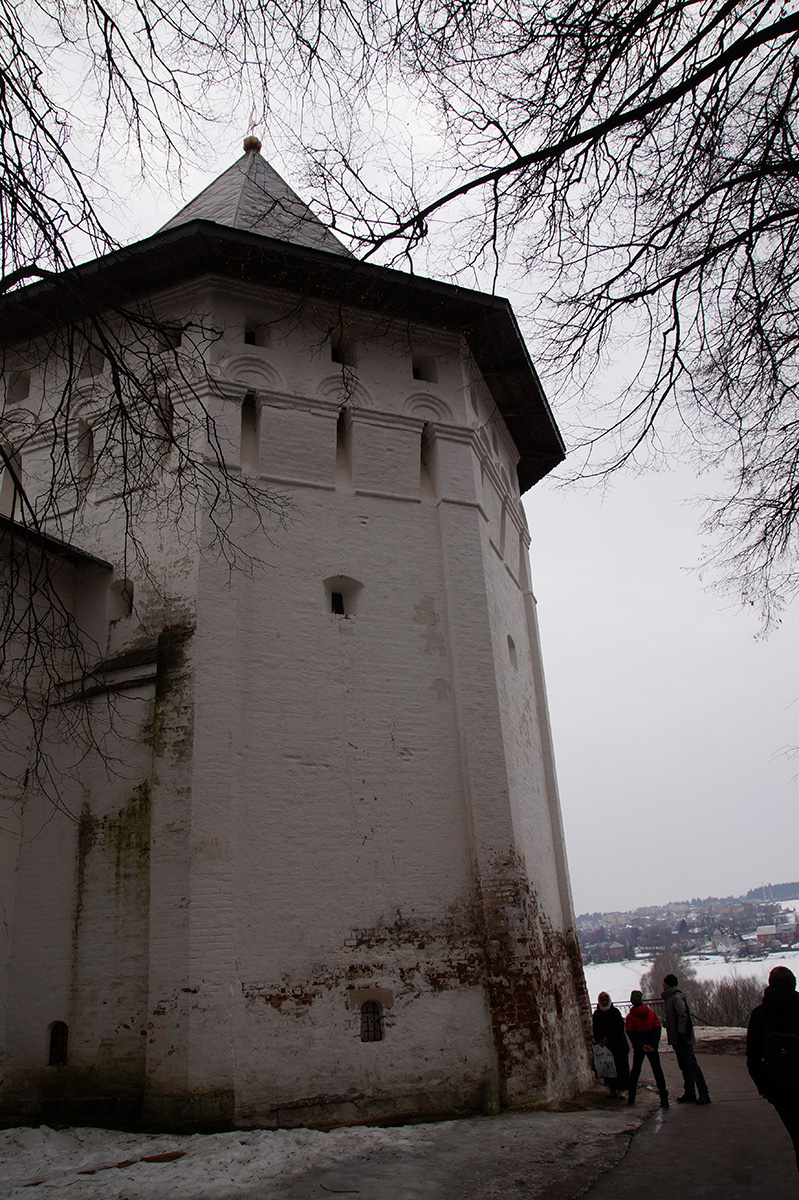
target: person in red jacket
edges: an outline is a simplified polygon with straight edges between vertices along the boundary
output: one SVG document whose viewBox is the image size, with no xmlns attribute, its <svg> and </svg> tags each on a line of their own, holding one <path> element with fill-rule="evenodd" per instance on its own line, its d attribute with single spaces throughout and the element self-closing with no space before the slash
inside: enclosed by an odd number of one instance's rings
<svg viewBox="0 0 799 1200">
<path fill-rule="evenodd" d="M 661 1033 L 661 1025 L 655 1012 L 643 1002 L 641 990 L 633 990 L 630 996 L 631 1008 L 626 1016 L 625 1029 L 633 1049 L 633 1055 L 628 1096 L 628 1104 L 634 1104 L 638 1081 L 645 1056 L 649 1061 L 660 1096 L 660 1107 L 664 1109 L 669 1107 L 668 1093 L 658 1050 Z"/>
</svg>

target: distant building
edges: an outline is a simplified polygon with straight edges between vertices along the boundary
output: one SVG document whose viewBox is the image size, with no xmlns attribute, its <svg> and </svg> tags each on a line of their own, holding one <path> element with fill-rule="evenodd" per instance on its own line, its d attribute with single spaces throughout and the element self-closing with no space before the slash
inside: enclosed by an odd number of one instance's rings
<svg viewBox="0 0 799 1200">
<path fill-rule="evenodd" d="M 795 917 L 791 920 L 777 923 L 775 929 L 776 940 L 783 945 L 792 945 L 797 938 L 797 926 Z"/>
</svg>

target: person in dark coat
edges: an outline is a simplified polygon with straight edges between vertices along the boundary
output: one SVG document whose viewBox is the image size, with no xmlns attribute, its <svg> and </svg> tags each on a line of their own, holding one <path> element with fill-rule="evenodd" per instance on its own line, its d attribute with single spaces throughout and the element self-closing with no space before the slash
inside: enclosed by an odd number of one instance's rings
<svg viewBox="0 0 799 1200">
<path fill-rule="evenodd" d="M 791 1045 L 792 1036 L 799 1038 L 799 996 L 796 991 L 796 977 L 790 969 L 784 966 L 777 966 L 771 970 L 762 1003 L 752 1011 L 747 1030 L 746 1055 L 748 1071 L 759 1091 L 774 1107 L 792 1139 L 799 1171 L 799 1065 Z M 779 1047 L 788 1063 L 788 1067 L 777 1075 L 771 1064 L 767 1040 L 770 1034 L 776 1034 L 781 1039 Z"/>
<path fill-rule="evenodd" d="M 711 1103 L 706 1082 L 695 1056 L 696 1039 L 687 999 L 678 986 L 678 978 L 673 974 L 669 974 L 664 977 L 662 997 L 665 1003 L 665 1013 L 667 1037 L 669 1043 L 674 1049 L 677 1061 L 683 1077 L 684 1087 L 683 1095 L 678 1098 L 677 1103 L 693 1103 L 704 1105 Z"/>
<path fill-rule="evenodd" d="M 608 1048 L 613 1055 L 616 1071 L 616 1078 L 606 1078 L 612 1096 L 621 1091 L 626 1091 L 629 1085 L 629 1052 L 625 1029 L 624 1019 L 620 1011 L 613 1005 L 608 992 L 599 992 L 598 1003 L 592 1018 L 594 1042 Z"/>
<path fill-rule="evenodd" d="M 633 1047 L 633 1056 L 628 1097 L 628 1104 L 634 1104 L 638 1080 L 645 1056 L 649 1061 L 660 1097 L 660 1107 L 666 1110 L 669 1106 L 668 1091 L 659 1057 L 658 1048 L 661 1035 L 661 1025 L 656 1013 L 644 1003 L 641 990 L 633 990 L 630 996 L 631 1008 L 627 1015 L 625 1023 L 626 1032 Z"/>
</svg>

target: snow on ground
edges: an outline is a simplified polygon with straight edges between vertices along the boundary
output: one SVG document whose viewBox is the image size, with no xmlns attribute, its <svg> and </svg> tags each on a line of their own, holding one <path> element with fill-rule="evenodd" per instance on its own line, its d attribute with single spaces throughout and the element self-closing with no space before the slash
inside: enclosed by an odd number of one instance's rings
<svg viewBox="0 0 799 1200">
<path fill-rule="evenodd" d="M 700 980 L 716 980 L 726 977 L 745 977 L 754 976 L 765 986 L 769 972 L 774 966 L 781 964 L 789 966 L 799 978 L 799 951 L 793 950 L 780 953 L 774 953 L 763 959 L 728 962 L 721 956 L 687 956 L 687 960 L 694 968 Z M 589 995 L 594 1005 L 600 991 L 607 991 L 616 1002 L 627 1002 L 632 989 L 639 987 L 641 976 L 650 969 L 653 960 L 649 957 L 619 962 L 588 964 L 584 969 Z"/>
<path fill-rule="evenodd" d="M 399 1149 L 422 1145 L 430 1140 L 429 1126 L 416 1125 L 386 1129 L 358 1127 L 324 1132 L 309 1130 L 249 1131 L 204 1135 L 146 1135 L 82 1128 L 55 1130 L 46 1126 L 0 1131 L 0 1174 L 3 1200 L 126 1200 L 173 1200 L 177 1196 L 200 1200 L 219 1200 L 255 1192 L 267 1196 L 269 1184 L 288 1181 L 312 1168 L 323 1168 L 386 1148 Z"/>
<path fill-rule="evenodd" d="M 89 1129 L 20 1128 L 0 1131 L 0 1175 L 2 1200 L 176 1200 L 176 1196 L 200 1200 L 229 1200 L 234 1197 L 268 1196 L 270 1186 L 289 1182 L 314 1169 L 323 1169 L 383 1151 L 419 1148 L 433 1141 L 433 1127 L 424 1124 L 383 1129 L 359 1127 L 322 1132 L 313 1130 L 247 1131 L 208 1135 L 147 1135 Z M 644 958 L 620 963 L 592 964 L 584 968 L 592 1005 L 600 990 L 607 990 L 616 1001 L 625 1001 L 653 960 Z M 791 951 L 759 960 L 728 963 L 721 957 L 690 956 L 689 960 L 701 979 L 716 979 L 726 975 L 755 976 L 764 984 L 771 967 L 783 962 L 799 974 L 799 951 Z"/>
</svg>

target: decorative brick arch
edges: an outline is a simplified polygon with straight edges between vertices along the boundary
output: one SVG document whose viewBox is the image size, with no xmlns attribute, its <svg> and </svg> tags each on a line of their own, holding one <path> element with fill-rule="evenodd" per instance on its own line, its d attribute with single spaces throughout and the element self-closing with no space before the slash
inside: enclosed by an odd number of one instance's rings
<svg viewBox="0 0 799 1200">
<path fill-rule="evenodd" d="M 218 379 L 228 381 L 253 390 L 287 391 L 286 383 L 282 375 L 272 363 L 266 361 L 261 354 L 244 351 L 225 356 L 217 364 L 215 373 Z"/>
</svg>

